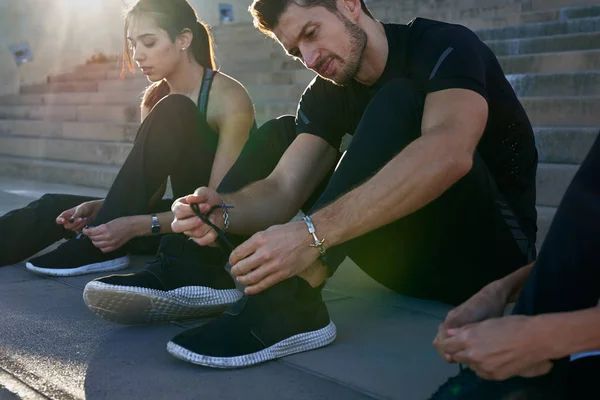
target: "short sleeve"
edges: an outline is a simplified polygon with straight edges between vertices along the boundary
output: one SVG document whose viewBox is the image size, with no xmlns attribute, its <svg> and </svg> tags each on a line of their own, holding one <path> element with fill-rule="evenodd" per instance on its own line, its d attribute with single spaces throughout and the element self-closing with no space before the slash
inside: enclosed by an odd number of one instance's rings
<svg viewBox="0 0 600 400">
<path fill-rule="evenodd" d="M 494 56 L 472 31 L 460 25 L 443 24 L 443 25 L 426 30 L 416 46 L 413 70 L 418 71 L 425 90 L 428 93 L 454 88 L 468 89 L 478 93 L 487 99 L 486 78 L 486 57 Z"/>
<path fill-rule="evenodd" d="M 336 86 L 318 77 L 316 77 L 309 85 L 303 94 L 297 109 L 296 122 L 296 134 L 308 133 L 322 138 L 327 141 L 330 145 L 336 149 L 340 148 L 342 138 L 345 134 L 345 130 L 342 122 L 344 117 L 343 95 Z"/>
</svg>

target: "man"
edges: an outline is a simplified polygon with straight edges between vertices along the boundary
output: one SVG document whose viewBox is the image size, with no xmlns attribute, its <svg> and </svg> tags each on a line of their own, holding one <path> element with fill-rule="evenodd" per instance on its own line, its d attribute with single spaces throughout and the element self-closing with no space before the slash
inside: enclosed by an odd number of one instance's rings
<svg viewBox="0 0 600 400">
<path fill-rule="evenodd" d="M 489 285 L 449 313 L 433 343 L 446 361 L 466 364 L 469 368 L 443 386 L 432 399 L 439 400 L 500 399 L 509 396 L 531 396 L 518 398 L 559 398 L 576 399 L 597 398 L 596 378 L 600 368 L 600 309 L 597 305 L 600 298 L 600 270 L 598 263 L 600 255 L 600 139 L 597 140 L 568 189 L 558 210 L 537 261 Z M 511 316 L 502 317 L 505 304 L 519 298 Z"/>
<path fill-rule="evenodd" d="M 375 279 L 399 293 L 458 304 L 489 283 L 532 261 L 536 228 L 535 183 L 537 157 L 531 124 L 492 52 L 469 29 L 419 18 L 408 25 L 382 24 L 374 19 L 361 0 L 255 0 L 251 8 L 257 26 L 319 75 L 304 92 L 298 108 L 295 137 L 269 138 L 277 144 L 245 150 L 216 192 L 205 187 L 173 204 L 173 231 L 185 233 L 210 254 L 221 229 L 238 245 L 228 258 L 237 283 L 246 286 L 245 295 L 217 320 L 176 337 L 167 347 L 172 354 L 188 361 L 215 367 L 245 366 L 328 344 L 335 339 L 335 330 L 319 293 L 326 278 L 334 273 L 346 254 Z M 106 310 L 109 304 L 126 304 L 131 288 L 152 281 L 152 300 L 146 289 L 134 289 L 142 304 L 168 304 L 171 309 L 193 305 L 202 309 L 200 292 L 190 293 L 188 286 L 212 288 L 212 275 L 225 273 L 211 261 L 209 267 L 185 266 L 183 254 L 191 250 L 189 241 L 168 252 L 168 268 L 163 268 L 164 256 L 147 277 L 110 278 L 93 283 L 86 294 L 110 293 L 111 300 L 95 308 Z M 341 138 L 347 132 L 355 135 L 344 157 L 338 163 Z M 209 217 L 216 230 L 197 217 L 191 205 L 198 204 L 200 214 L 222 206 Z M 260 173 L 249 174 L 241 165 L 264 165 Z M 304 221 L 288 222 L 301 208 L 309 218 Z M 202 289 L 203 295 L 219 297 L 220 291 Z M 155 311 L 161 307 L 151 305 L 145 309 Z"/>
</svg>

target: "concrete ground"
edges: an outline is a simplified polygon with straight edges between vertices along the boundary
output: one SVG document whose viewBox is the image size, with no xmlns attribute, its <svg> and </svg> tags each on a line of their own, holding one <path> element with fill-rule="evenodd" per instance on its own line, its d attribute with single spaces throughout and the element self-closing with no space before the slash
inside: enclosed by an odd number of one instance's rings
<svg viewBox="0 0 600 400">
<path fill-rule="evenodd" d="M 241 370 L 215 370 L 187 364 L 170 356 L 165 349 L 167 341 L 185 328 L 202 324 L 207 320 L 149 326 L 124 327 L 105 322 L 89 311 L 82 300 L 82 289 L 88 281 L 103 274 L 68 278 L 49 278 L 35 275 L 25 270 L 23 264 L 0 268 L 0 400 L 17 398 L 34 399 L 213 399 L 395 399 L 412 400 L 425 399 L 448 377 L 458 372 L 458 367 L 444 364 L 431 345 L 437 329 L 450 307 L 439 303 L 418 300 L 398 295 L 378 284 L 347 260 L 327 286 L 324 295 L 331 317 L 338 329 L 337 340 L 328 347 Z M 102 195 L 102 191 L 69 186 L 17 181 L 0 178 L 0 215 L 16 207 L 22 206 L 47 192 L 80 193 L 90 195 Z M 134 257 L 132 268 L 141 268 L 148 259 Z"/>
</svg>

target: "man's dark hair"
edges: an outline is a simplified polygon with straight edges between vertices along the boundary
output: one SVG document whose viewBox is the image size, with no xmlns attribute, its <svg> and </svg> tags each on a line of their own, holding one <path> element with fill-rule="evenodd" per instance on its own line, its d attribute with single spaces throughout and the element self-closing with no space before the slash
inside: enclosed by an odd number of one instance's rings
<svg viewBox="0 0 600 400">
<path fill-rule="evenodd" d="M 280 17 L 287 9 L 291 3 L 293 3 L 304 8 L 310 8 L 318 6 L 322 6 L 332 12 L 336 13 L 338 12 L 336 4 L 338 0 L 254 0 L 249 8 L 254 20 L 254 24 L 260 31 L 269 36 L 273 36 L 272 32 L 279 22 Z M 360 0 L 362 10 L 371 18 L 373 18 L 372 14 L 365 4 L 364 0 Z"/>
</svg>

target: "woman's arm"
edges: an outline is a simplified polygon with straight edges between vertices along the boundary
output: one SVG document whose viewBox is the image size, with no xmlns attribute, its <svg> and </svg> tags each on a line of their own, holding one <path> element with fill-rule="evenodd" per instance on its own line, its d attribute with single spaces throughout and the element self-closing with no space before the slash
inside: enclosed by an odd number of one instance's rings
<svg viewBox="0 0 600 400">
<path fill-rule="evenodd" d="M 214 79 L 221 78 L 218 87 L 219 92 L 215 103 L 218 108 L 216 120 L 219 133 L 219 138 L 218 145 L 213 163 L 209 184 L 209 188 L 216 189 L 225 175 L 232 166 L 240 154 L 249 134 L 254 122 L 254 110 L 252 102 L 245 88 L 238 82 L 226 76 L 220 74 Z"/>
<path fill-rule="evenodd" d="M 152 219 L 150 215 L 137 215 L 135 216 L 125 217 L 130 225 L 133 233 L 134 237 L 148 236 L 152 235 L 151 229 Z M 160 229 L 160 233 L 163 234 L 173 233 L 171 226 L 174 216 L 172 211 L 164 211 L 166 212 L 157 213 L 156 215 L 159 221 Z"/>
</svg>

